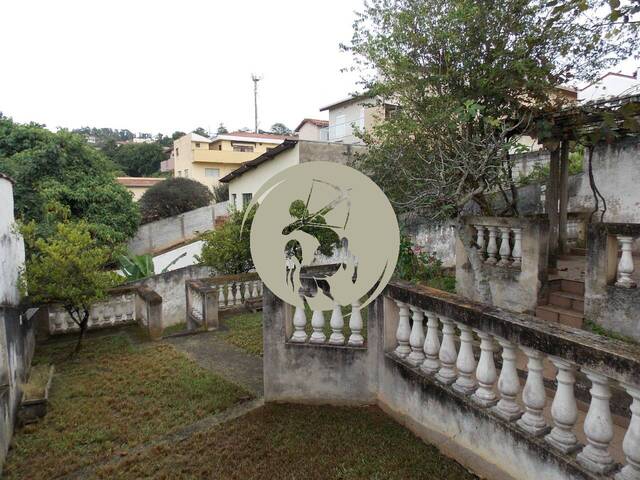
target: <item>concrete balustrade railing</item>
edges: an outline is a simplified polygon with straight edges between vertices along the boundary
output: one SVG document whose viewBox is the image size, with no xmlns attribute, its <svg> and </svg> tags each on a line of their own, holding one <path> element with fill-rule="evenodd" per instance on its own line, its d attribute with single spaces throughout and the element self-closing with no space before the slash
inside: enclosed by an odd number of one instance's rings
<svg viewBox="0 0 640 480">
<path fill-rule="evenodd" d="M 465 304 L 456 297 L 435 290 L 403 285 L 390 285 L 385 292 L 395 306 L 397 319 L 395 342 L 388 354 L 455 393 L 468 397 L 471 404 L 507 422 L 533 441 L 539 437 L 568 462 L 575 461 L 585 473 L 609 476 L 614 474 L 616 480 L 640 479 L 640 348 L 611 340 L 569 327 L 546 324 L 526 315 L 513 315 L 496 309 Z M 621 444 L 614 445 L 614 425 L 610 402 L 614 385 L 627 395 L 631 413 Z M 590 383 L 588 410 L 582 424 L 578 426 L 578 407 L 575 393 L 576 375 L 581 371 Z M 549 403 L 542 364 L 546 359 L 556 367 L 556 387 L 550 407 L 550 421 L 543 414 Z M 526 357 L 526 381 L 521 383 L 516 362 L 518 351 Z M 611 452 L 613 448 L 622 449 L 625 459 L 622 465 L 617 464 Z M 580 435 L 587 439 L 583 445 L 577 440 Z"/>
<path fill-rule="evenodd" d="M 587 237 L 587 251 L 585 283 L 585 316 L 586 320 L 596 323 L 609 330 L 640 340 L 640 323 L 637 313 L 640 308 L 640 289 L 637 288 L 638 280 L 633 253 L 634 241 L 640 238 L 640 224 L 601 223 L 589 225 Z"/>
<path fill-rule="evenodd" d="M 469 216 L 463 218 L 463 231 L 459 233 L 456 243 L 456 270 L 457 292 L 462 296 L 519 312 L 533 312 L 538 303 L 542 287 L 546 282 L 548 258 L 548 221 L 544 217 L 534 218 L 493 217 Z M 488 291 L 481 291 L 480 285 L 488 285 Z"/>
<path fill-rule="evenodd" d="M 162 299 L 155 291 L 143 286 L 132 287 L 124 286 L 110 290 L 108 298 L 91 306 L 88 324 L 88 330 L 118 326 L 137 323 L 148 332 L 152 339 L 160 338 L 162 331 Z M 52 335 L 70 333 L 79 331 L 79 327 L 63 307 L 59 305 L 48 305 L 48 333 Z"/>
<path fill-rule="evenodd" d="M 220 314 L 249 309 L 260 309 L 262 305 L 262 283 L 256 272 L 243 274 L 219 276 L 189 281 L 185 282 L 187 318 L 187 326 L 189 330 L 201 329 L 208 330 L 219 328 Z"/>
<path fill-rule="evenodd" d="M 359 347 L 364 346 L 365 340 L 362 334 L 363 328 L 363 320 L 359 301 L 351 304 L 351 311 L 348 317 L 348 322 L 345 322 L 341 306 L 336 305 L 331 312 L 328 324 L 330 331 L 328 337 L 325 332 L 327 325 L 324 311 L 314 310 L 309 316 L 303 307 L 295 306 L 292 320 L 293 332 L 288 338 L 289 342 L 297 343 L 324 344 L 340 346 L 345 345 Z M 308 335 L 309 326 L 311 327 L 312 333 Z M 345 330 L 348 324 L 348 332 Z"/>
</svg>

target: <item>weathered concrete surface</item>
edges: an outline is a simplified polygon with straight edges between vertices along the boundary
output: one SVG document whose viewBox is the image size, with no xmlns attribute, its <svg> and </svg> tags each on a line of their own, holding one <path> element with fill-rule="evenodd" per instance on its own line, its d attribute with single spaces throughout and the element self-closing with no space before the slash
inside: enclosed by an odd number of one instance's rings
<svg viewBox="0 0 640 480">
<path fill-rule="evenodd" d="M 167 338 L 163 341 L 171 344 L 202 367 L 222 376 L 226 379 L 243 387 L 258 397 L 262 397 L 264 392 L 263 383 L 263 362 L 261 357 L 249 354 L 239 348 L 225 342 L 220 336 L 219 332 L 208 332 L 191 335 L 179 336 Z"/>
<path fill-rule="evenodd" d="M 377 325 L 368 324 L 368 340 L 365 348 L 291 343 L 284 340 L 290 336 L 292 317 L 291 307 L 285 304 L 264 286 L 263 315 L 264 347 L 264 384 L 266 401 L 283 402 L 357 404 L 370 404 L 376 402 L 377 378 L 377 370 L 376 357 L 378 352 Z"/>
<path fill-rule="evenodd" d="M 220 212 L 220 207 L 210 205 L 198 209 L 192 210 L 176 216 L 141 225 L 136 234 L 129 242 L 127 247 L 130 252 L 137 255 L 148 253 L 153 254 L 161 252 L 178 245 L 188 242 L 197 238 L 199 234 L 215 229 L 216 209 Z"/>
<path fill-rule="evenodd" d="M 27 380 L 35 345 L 35 323 L 32 315 L 34 311 L 23 315 L 19 307 L 20 295 L 18 284 L 19 273 L 24 264 L 25 252 L 22 237 L 14 231 L 13 194 L 13 184 L 10 178 L 0 173 L 0 347 L 0 474 L 13 432 L 14 423 L 22 395 L 21 384 Z"/>
<path fill-rule="evenodd" d="M 189 280 L 207 277 L 210 275 L 210 268 L 199 265 L 192 265 L 160 274 L 127 284 L 129 286 L 138 286 L 142 285 L 147 287 L 159 294 L 162 298 L 162 310 L 163 328 L 177 324 L 186 322 L 186 305 L 185 282 Z"/>
<path fill-rule="evenodd" d="M 542 290 L 547 280 L 548 244 L 547 238 L 548 230 L 547 224 L 543 219 L 494 217 L 465 217 L 463 237 L 456 240 L 456 292 L 463 297 L 517 312 L 533 312 L 542 294 Z M 464 244 L 465 238 L 474 239 L 475 235 L 472 225 L 476 224 L 504 227 L 522 227 L 522 259 L 520 268 L 507 267 L 485 264 L 480 257 L 474 244 Z"/>
<path fill-rule="evenodd" d="M 588 232 L 588 250 L 586 260 L 585 287 L 585 319 L 596 323 L 607 329 L 624 335 L 640 341 L 640 288 L 626 288 L 615 286 L 618 257 L 618 244 L 616 234 L 640 237 L 640 224 L 596 224 L 590 226 Z"/>
<path fill-rule="evenodd" d="M 427 220 L 414 215 L 405 215 L 400 220 L 403 229 L 411 238 L 416 245 L 423 247 L 427 253 L 433 253 L 442 263 L 444 267 L 454 267 L 456 263 L 456 245 L 455 224 L 451 221 L 436 222 Z"/>
</svg>

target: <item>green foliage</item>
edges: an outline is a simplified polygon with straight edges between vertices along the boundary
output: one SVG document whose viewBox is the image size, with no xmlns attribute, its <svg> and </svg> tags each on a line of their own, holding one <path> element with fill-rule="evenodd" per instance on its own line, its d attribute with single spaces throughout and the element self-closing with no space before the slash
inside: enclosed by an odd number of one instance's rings
<svg viewBox="0 0 640 480">
<path fill-rule="evenodd" d="M 191 132 L 205 137 L 207 137 L 209 136 L 209 132 L 205 129 L 203 127 L 199 127 Z"/>
<path fill-rule="evenodd" d="M 278 122 L 279 123 L 274 123 L 271 127 L 271 133 L 279 135 L 291 135 L 292 131 L 287 126 L 282 123 Z"/>
<path fill-rule="evenodd" d="M 244 273 L 250 271 L 254 266 L 250 250 L 250 231 L 257 207 L 254 207 L 248 214 L 246 222 L 242 225 L 246 209 L 241 211 L 236 210 L 232 211 L 228 219 L 220 228 L 202 235 L 204 242 L 198 261 L 203 264 L 212 268 L 215 273 L 219 275 Z"/>
<path fill-rule="evenodd" d="M 356 167 L 368 173 L 385 192 L 399 211 L 422 210 L 434 218 L 455 217 L 469 201 L 475 201 L 485 214 L 493 214 L 484 193 L 512 185 L 507 152 L 517 145 L 518 135 L 535 129 L 533 119 L 566 103 L 555 87 L 576 79 L 592 79 L 599 71 L 634 53 L 638 22 L 611 24 L 608 14 L 611 10 L 607 0 L 554 1 L 540 0 L 500 0 L 496 2 L 469 0 L 370 0 L 356 20 L 351 43 L 343 48 L 353 54 L 356 66 L 363 75 L 362 84 L 372 103 L 386 99 L 385 121 L 371 131 L 360 133 L 370 148 L 354 162 Z"/>
<path fill-rule="evenodd" d="M 88 323 L 90 308 L 93 303 L 105 297 L 108 289 L 120 283 L 118 275 L 105 269 L 111 257 L 111 251 L 108 247 L 100 246 L 92 237 L 90 227 L 85 221 L 58 223 L 54 233 L 47 238 L 38 237 L 34 221 L 21 227 L 21 232 L 30 252 L 26 262 L 26 267 L 22 272 L 20 281 L 22 293 L 27 295 L 33 304 L 61 304 L 80 328 L 80 336 L 76 348 L 76 352 L 80 347 L 80 343 Z"/>
<path fill-rule="evenodd" d="M 229 133 L 227 128 L 226 128 L 222 122 L 221 122 L 218 127 L 217 132 L 218 135 L 224 134 L 228 134 Z"/>
<path fill-rule="evenodd" d="M 219 183 L 212 188 L 213 197 L 213 201 L 216 203 L 225 202 L 229 200 L 229 187 L 228 183 Z"/>
<path fill-rule="evenodd" d="M 149 277 L 155 275 L 155 269 L 153 261 L 153 257 L 149 254 L 142 255 L 122 255 L 118 256 L 118 261 L 121 270 L 126 279 L 127 282 L 133 281 Z M 164 273 L 181 258 L 187 255 L 186 251 L 174 259 L 159 273 Z"/>
<path fill-rule="evenodd" d="M 400 279 L 412 282 L 426 284 L 432 287 L 451 292 L 455 292 L 455 277 L 451 277 L 444 274 L 442 263 L 435 255 L 427 253 L 422 247 L 414 245 L 410 237 L 403 234 L 401 237 L 398 258 L 395 275 Z"/>
<path fill-rule="evenodd" d="M 16 216 L 25 223 L 32 220 L 36 222 L 39 237 L 55 231 L 55 225 L 49 221 L 51 210 L 68 212 L 70 220 L 85 220 L 92 234 L 101 245 L 115 246 L 133 236 L 139 223 L 139 211 L 129 192 L 115 180 L 116 166 L 100 152 L 88 145 L 81 136 L 64 131 L 53 133 L 36 124 L 18 124 L 5 117 L 0 117 L 0 170 L 16 179 L 14 190 Z"/>
<path fill-rule="evenodd" d="M 151 175 L 159 170 L 161 162 L 167 158 L 161 145 L 157 143 L 129 143 L 119 146 L 112 154 L 111 159 L 120 166 L 128 176 L 138 177 Z"/>
<path fill-rule="evenodd" d="M 138 202 L 142 216 L 142 222 L 147 223 L 161 219 L 171 217 L 179 214 L 188 211 L 209 205 L 213 201 L 213 196 L 210 190 L 204 185 L 194 180 L 182 177 L 170 178 L 153 186 L 146 191 Z"/>
</svg>

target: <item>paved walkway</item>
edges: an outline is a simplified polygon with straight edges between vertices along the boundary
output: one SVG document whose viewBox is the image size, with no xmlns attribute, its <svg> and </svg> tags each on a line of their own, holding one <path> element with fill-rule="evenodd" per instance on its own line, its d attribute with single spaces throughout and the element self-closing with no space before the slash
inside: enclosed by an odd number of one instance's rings
<svg viewBox="0 0 640 480">
<path fill-rule="evenodd" d="M 208 332 L 190 335 L 170 337 L 163 340 L 172 345 L 202 367 L 215 373 L 247 389 L 259 398 L 264 395 L 263 380 L 263 366 L 262 357 L 252 355 L 239 348 L 224 341 L 217 332 Z"/>
</svg>

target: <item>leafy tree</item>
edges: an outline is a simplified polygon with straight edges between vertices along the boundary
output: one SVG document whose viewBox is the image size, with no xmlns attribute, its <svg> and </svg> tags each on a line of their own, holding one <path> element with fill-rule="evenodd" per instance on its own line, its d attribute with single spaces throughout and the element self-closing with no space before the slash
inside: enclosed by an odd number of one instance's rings
<svg viewBox="0 0 640 480">
<path fill-rule="evenodd" d="M 204 185 L 194 180 L 182 177 L 174 177 L 158 183 L 147 190 L 143 195 L 138 203 L 142 216 L 143 223 L 146 223 L 173 216 L 188 211 L 209 205 L 213 199 L 211 191 Z"/>
<path fill-rule="evenodd" d="M 229 200 L 229 185 L 226 183 L 219 183 L 213 187 L 213 199 L 215 203 L 225 202 Z"/>
<path fill-rule="evenodd" d="M 116 182 L 114 173 L 118 171 L 117 167 L 99 151 L 88 145 L 81 136 L 64 131 L 53 133 L 36 124 L 18 124 L 5 117 L 0 119 L 0 171 L 7 173 L 17 181 L 14 190 L 16 216 L 25 223 L 35 220 L 39 236 L 45 236 L 55 231 L 55 222 L 49 214 L 53 211 L 67 209 L 72 220 L 85 220 L 99 244 L 112 246 L 124 242 L 136 232 L 140 219 L 137 205 L 133 201 L 131 195 L 124 187 Z"/>
<path fill-rule="evenodd" d="M 382 187 L 399 210 L 421 210 L 436 218 L 455 217 L 470 200 L 476 202 L 486 215 L 494 213 L 484 197 L 487 191 L 510 189 L 515 200 L 510 203 L 510 213 L 517 213 L 510 152 L 517 151 L 520 134 L 535 131 L 535 117 L 564 105 L 556 86 L 575 80 L 592 78 L 600 71 L 635 52 L 638 23 L 621 21 L 634 3 L 603 0 L 480 0 L 371 0 L 356 20 L 351 44 L 343 47 L 354 55 L 356 66 L 362 73 L 362 83 L 371 98 L 385 99 L 399 108 L 387 110 L 387 119 L 372 131 L 359 133 L 371 147 L 354 162 Z M 619 10 L 627 12 L 619 19 Z"/>
<path fill-rule="evenodd" d="M 204 242 L 201 253 L 197 259 L 201 263 L 212 268 L 215 273 L 219 275 L 245 273 L 254 268 L 250 250 L 250 231 L 257 208 L 254 207 L 249 213 L 243 227 L 242 223 L 246 211 L 233 210 L 228 219 L 221 227 L 201 235 Z"/>
<path fill-rule="evenodd" d="M 282 135 L 291 135 L 292 133 L 291 129 L 290 129 L 284 125 L 285 124 L 277 122 L 279 123 L 274 123 L 271 127 L 271 131 L 273 134 Z"/>
<path fill-rule="evenodd" d="M 157 143 L 130 143 L 119 146 L 114 153 L 112 159 L 119 165 L 120 165 L 127 175 L 137 177 L 144 176 L 148 176 L 158 171 L 161 163 L 166 157 L 162 146 Z"/>
<path fill-rule="evenodd" d="M 192 131 L 194 132 L 191 133 L 195 133 L 202 136 L 207 137 L 209 136 L 209 132 L 205 129 L 201 127 L 199 127 Z"/>
<path fill-rule="evenodd" d="M 175 140 L 185 135 L 187 133 L 180 131 L 176 131 L 171 135 L 172 140 Z"/>
<path fill-rule="evenodd" d="M 88 324 L 91 305 L 106 296 L 108 289 L 120 283 L 118 275 L 105 269 L 110 259 L 111 249 L 100 245 L 93 239 L 90 225 L 83 221 L 58 223 L 53 234 L 48 238 L 38 237 L 35 221 L 23 225 L 21 230 L 30 253 L 21 276 L 21 288 L 33 304 L 61 304 L 80 329 L 79 337 L 72 355 L 78 352 Z"/>
<path fill-rule="evenodd" d="M 218 135 L 224 134 L 228 134 L 229 133 L 227 128 L 226 128 L 222 122 L 221 122 L 218 127 L 217 132 Z"/>
</svg>

